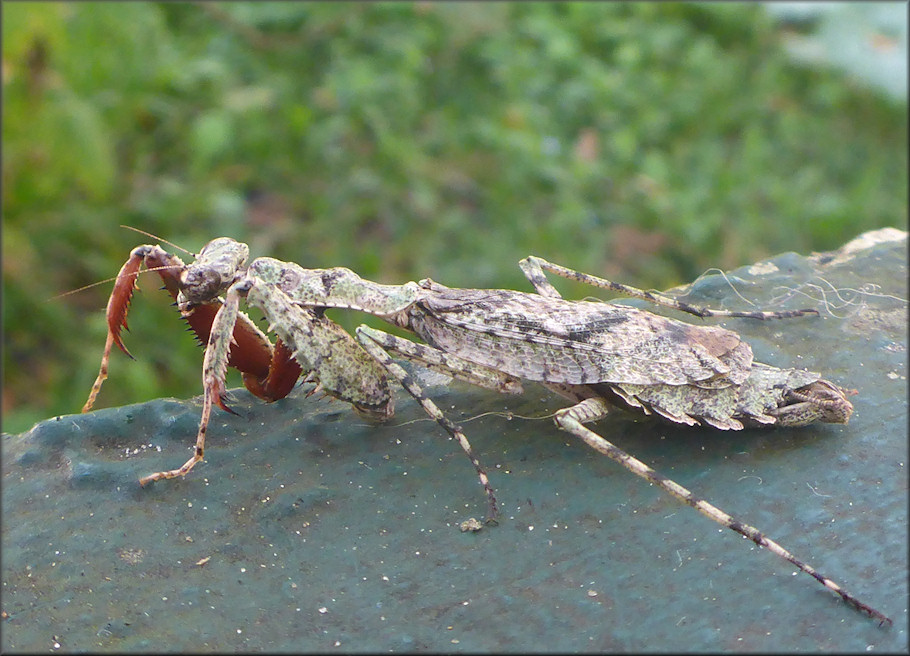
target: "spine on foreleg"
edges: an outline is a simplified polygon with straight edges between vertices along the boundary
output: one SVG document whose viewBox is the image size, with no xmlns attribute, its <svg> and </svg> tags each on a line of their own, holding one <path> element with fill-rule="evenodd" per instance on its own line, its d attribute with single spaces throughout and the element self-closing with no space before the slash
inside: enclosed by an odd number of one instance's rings
<svg viewBox="0 0 910 656">
<path fill-rule="evenodd" d="M 256 281 L 249 290 L 247 297 L 248 303 L 262 310 L 269 324 L 269 331 L 274 331 L 293 352 L 294 357 L 305 372 L 313 376 L 326 394 L 351 404 L 358 412 L 371 419 L 382 421 L 392 416 L 394 408 L 386 376 L 373 360 L 346 331 L 322 314 L 322 309 L 307 309 L 296 306 L 287 295 L 275 286 Z"/>
</svg>

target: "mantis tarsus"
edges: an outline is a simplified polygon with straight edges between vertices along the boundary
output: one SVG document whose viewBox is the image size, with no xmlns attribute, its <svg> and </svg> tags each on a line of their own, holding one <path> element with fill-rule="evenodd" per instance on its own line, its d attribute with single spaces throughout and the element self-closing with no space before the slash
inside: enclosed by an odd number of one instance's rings
<svg viewBox="0 0 910 656">
<path fill-rule="evenodd" d="M 497 506 L 493 488 L 462 430 L 448 419 L 392 355 L 467 382 L 504 393 L 521 393 L 521 379 L 539 382 L 573 403 L 555 414 L 556 425 L 714 521 L 742 535 L 795 565 L 855 608 L 883 624 L 892 622 L 751 526 L 736 519 L 662 475 L 584 426 L 605 416 L 613 405 L 676 422 L 735 431 L 749 425 L 800 426 L 815 422 L 847 423 L 853 409 L 843 389 L 809 371 L 778 368 L 754 362 L 750 346 L 736 333 L 717 326 L 696 326 L 627 306 L 601 302 L 564 300 L 546 278 L 545 271 L 700 316 L 776 319 L 818 313 L 814 310 L 775 312 L 733 312 L 695 308 L 663 295 L 639 290 L 529 257 L 519 264 L 537 293 L 507 290 L 449 288 L 428 279 L 395 286 L 366 281 L 346 268 L 310 269 L 264 256 L 247 264 L 249 247 L 227 237 L 210 241 L 189 266 L 157 245 L 137 246 L 119 273 L 107 309 L 109 330 L 100 371 L 83 411 L 90 411 L 106 376 L 113 343 L 127 353 L 120 336 L 141 265 L 158 272 L 191 328 L 206 345 L 203 369 L 203 408 L 194 454 L 182 467 L 145 476 L 141 484 L 186 475 L 203 457 L 205 436 L 214 403 L 226 410 L 224 379 L 228 365 L 240 369 L 247 389 L 269 402 L 287 396 L 302 372 L 329 395 L 350 403 L 361 414 L 381 422 L 394 414 L 389 378 L 396 380 L 461 446 L 473 463 L 488 498 L 487 522 L 495 522 Z M 347 308 L 371 314 L 421 337 L 425 345 L 365 326 L 356 329 L 356 339 L 324 315 L 325 308 Z M 240 300 L 262 311 L 278 341 L 274 345 L 239 308 Z"/>
</svg>

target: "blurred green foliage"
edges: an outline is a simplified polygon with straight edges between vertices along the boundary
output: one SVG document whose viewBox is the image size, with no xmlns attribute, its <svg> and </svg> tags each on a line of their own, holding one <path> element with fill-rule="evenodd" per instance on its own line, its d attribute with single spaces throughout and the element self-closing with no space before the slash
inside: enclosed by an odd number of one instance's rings
<svg viewBox="0 0 910 656">
<path fill-rule="evenodd" d="M 96 374 L 105 335 L 103 312 L 110 283 L 58 299 L 53 296 L 115 275 L 131 248 L 150 239 L 118 228 L 129 224 L 196 251 L 213 236 L 231 236 L 251 244 L 252 251 L 314 267 L 344 265 L 379 281 L 398 282 L 430 276 L 452 286 L 528 287 L 515 263 L 529 253 L 639 286 L 662 288 L 692 279 L 709 267 L 732 267 L 786 250 L 805 252 L 835 248 L 862 231 L 907 222 L 907 104 L 879 98 L 840 72 L 795 67 L 782 51 L 781 32 L 757 5 L 649 3 L 15 3 L 3 3 L 3 429 L 14 433 L 51 414 L 78 412 Z M 132 363 L 117 352 L 99 404 L 114 405 L 168 395 L 198 395 L 202 354 L 148 273 L 130 315 Z M 362 317 L 339 317 L 349 327 Z"/>
</svg>

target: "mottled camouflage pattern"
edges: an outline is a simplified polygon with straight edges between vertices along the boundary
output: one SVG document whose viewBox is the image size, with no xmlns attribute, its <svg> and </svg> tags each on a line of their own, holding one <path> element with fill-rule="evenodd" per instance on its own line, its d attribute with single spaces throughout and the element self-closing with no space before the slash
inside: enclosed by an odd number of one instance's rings
<svg viewBox="0 0 910 656">
<path fill-rule="evenodd" d="M 695 425 L 702 423 L 724 430 L 741 430 L 745 425 L 758 426 L 779 423 L 786 426 L 805 425 L 808 414 L 800 415 L 802 421 L 797 421 L 794 415 L 781 413 L 782 409 L 799 403 L 788 393 L 821 382 L 819 374 L 797 369 L 781 369 L 753 362 L 748 378 L 741 384 L 710 390 L 694 385 L 665 385 L 647 386 L 622 383 L 609 385 L 609 390 L 616 394 L 627 408 L 640 410 L 646 414 L 654 413 L 673 422 Z M 813 418 L 817 421 L 825 421 L 826 414 L 820 412 Z M 846 423 L 846 417 L 838 416 L 844 420 L 836 423 Z"/>
<path fill-rule="evenodd" d="M 276 287 L 286 294 L 295 302 L 307 307 L 337 307 L 358 310 L 385 318 L 392 317 L 408 308 L 417 298 L 418 288 L 416 283 L 410 282 L 403 285 L 384 285 L 364 280 L 351 270 L 341 267 L 329 269 L 305 269 L 296 264 L 262 256 L 253 261 L 249 268 L 248 275 Z"/>
<path fill-rule="evenodd" d="M 387 377 L 392 376 L 462 446 L 475 468 L 489 500 L 488 522 L 495 521 L 497 506 L 492 487 L 461 428 L 451 423 L 392 354 L 469 382 L 505 392 L 521 391 L 520 379 L 538 381 L 574 403 L 555 413 L 556 425 L 714 521 L 746 537 L 796 566 L 855 608 L 883 623 L 891 623 L 885 615 L 865 604 L 750 525 L 737 520 L 588 429 L 584 424 L 606 417 L 610 403 L 683 424 L 738 430 L 745 424 L 795 426 L 816 422 L 847 423 L 853 408 L 842 389 L 812 372 L 779 368 L 753 362 L 752 348 L 734 332 L 715 326 L 697 326 L 622 305 L 599 302 L 564 300 L 546 279 L 545 270 L 606 289 L 618 291 L 700 316 L 739 316 L 759 319 L 801 316 L 815 310 L 744 313 L 693 308 L 661 294 L 637 290 L 530 257 L 519 263 L 537 294 L 505 290 L 453 289 L 428 280 L 396 286 L 368 282 L 346 268 L 309 269 L 270 258 L 259 258 L 245 268 L 249 248 L 225 237 L 209 242 L 193 264 L 185 267 L 176 259 L 178 306 L 185 317 L 192 317 L 199 309 L 216 307 L 203 365 L 204 403 L 194 456 L 181 468 L 148 476 L 142 483 L 186 475 L 203 456 L 204 440 L 213 403 L 223 405 L 224 379 L 238 325 L 249 320 L 237 309 L 241 298 L 262 311 L 280 340 L 273 350 L 254 349 L 272 357 L 271 369 L 285 367 L 281 355 L 287 346 L 302 369 L 328 393 L 351 404 L 362 413 L 381 420 L 393 415 Z M 162 249 L 140 246 L 122 270 L 108 311 L 111 330 L 91 402 L 104 377 L 111 344 L 117 341 L 133 286 L 120 278 L 137 274 L 141 260 Z M 354 339 L 323 315 L 330 306 L 368 312 L 420 336 L 424 345 L 361 325 Z M 271 389 L 271 373 L 262 388 Z"/>
<path fill-rule="evenodd" d="M 777 368 L 753 362 L 751 348 L 734 332 L 715 326 L 696 326 L 627 306 L 598 302 L 564 300 L 523 261 L 522 266 L 543 295 L 507 290 L 452 289 L 428 279 L 399 286 L 370 283 L 346 268 L 312 269 L 266 257 L 256 259 L 245 272 L 248 246 L 225 237 L 209 242 L 181 274 L 180 310 L 189 314 L 195 304 L 207 302 L 246 275 L 248 302 L 264 311 L 271 327 L 290 346 L 305 372 L 320 381 L 325 392 L 350 403 L 367 414 L 387 417 L 391 403 L 384 374 L 351 336 L 322 315 L 321 308 L 342 307 L 371 313 L 414 332 L 435 349 L 513 377 L 546 383 L 573 399 L 592 395 L 570 387 L 584 385 L 617 405 L 679 423 L 737 430 L 745 425 L 803 425 L 814 421 L 846 423 L 853 408 L 840 388 L 810 371 Z M 584 280 L 584 275 L 552 265 L 562 275 Z M 632 291 L 655 302 L 659 295 Z M 630 288 L 609 282 L 610 286 L 627 293 Z M 758 319 L 770 313 L 750 313 Z M 432 365 L 445 372 L 447 365 Z"/>
<path fill-rule="evenodd" d="M 352 336 L 324 315 L 321 310 L 312 310 L 295 305 L 287 295 L 275 286 L 252 279 L 247 294 L 247 303 L 260 309 L 269 323 L 269 331 L 274 332 L 291 348 L 302 369 L 318 381 L 323 391 L 337 399 L 348 402 L 360 413 L 369 418 L 381 421 L 390 417 L 394 411 L 386 374 L 376 361 L 359 346 Z"/>
<path fill-rule="evenodd" d="M 629 307 L 600 302 L 572 301 L 508 290 L 451 289 L 430 281 L 424 281 L 423 293 L 408 313 L 408 326 L 427 342 L 447 351 L 457 351 L 463 357 L 529 380 L 573 384 L 611 382 L 643 385 L 666 384 L 676 385 L 693 384 L 708 388 L 722 387 L 743 382 L 749 375 L 751 349 L 737 334 L 719 327 L 698 327 Z"/>
<path fill-rule="evenodd" d="M 853 408 L 837 386 L 810 372 L 753 364 L 751 348 L 736 333 L 716 326 L 696 326 L 626 306 L 598 302 L 574 301 L 508 290 L 452 289 L 429 280 L 398 286 L 374 284 L 343 268 L 309 270 L 270 258 L 259 258 L 250 266 L 250 274 L 274 285 L 302 306 L 341 307 L 369 312 L 411 330 L 435 348 L 521 379 L 568 385 L 613 384 L 602 390 L 624 407 L 685 424 L 704 423 L 719 429 L 741 429 L 744 425 L 802 425 L 816 421 L 845 423 Z M 818 382 L 829 391 L 825 407 L 811 413 L 811 402 L 788 394 Z M 803 404 L 801 413 L 786 413 L 779 410 L 791 404 Z M 835 411 L 828 410 L 832 404 L 840 404 Z"/>
</svg>

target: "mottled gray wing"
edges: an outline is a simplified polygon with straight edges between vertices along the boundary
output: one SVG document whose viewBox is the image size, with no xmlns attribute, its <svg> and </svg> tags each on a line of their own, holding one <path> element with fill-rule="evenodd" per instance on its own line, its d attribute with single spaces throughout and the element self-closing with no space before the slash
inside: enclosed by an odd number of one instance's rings
<svg viewBox="0 0 910 656">
<path fill-rule="evenodd" d="M 700 387 L 717 388 L 740 384 L 748 377 L 752 359 L 751 349 L 736 333 L 717 327 L 697 326 L 659 316 L 630 307 L 600 302 L 573 301 L 508 290 L 451 289 L 434 284 L 409 311 L 410 327 L 422 338 L 438 348 L 518 377 L 538 381 L 584 384 L 607 382 L 638 384 L 695 384 Z"/>
</svg>

